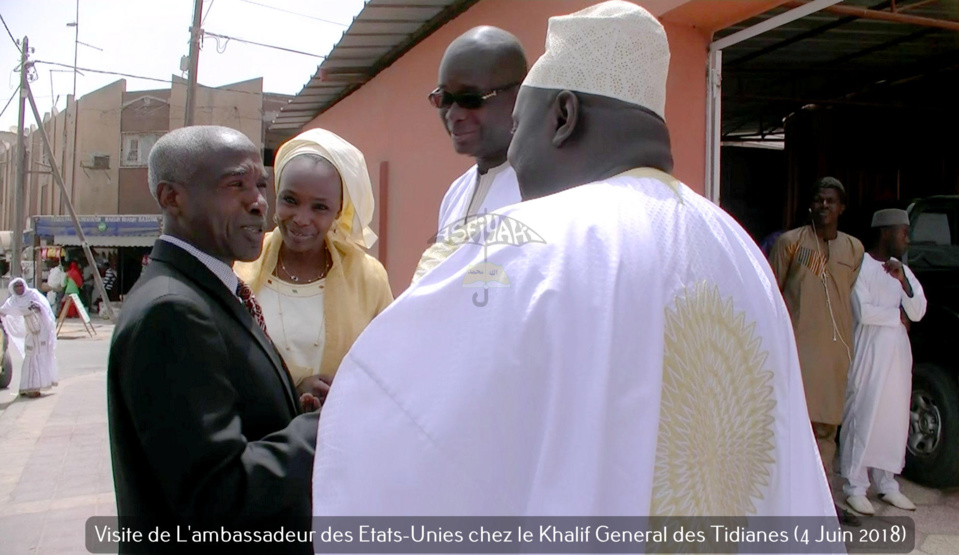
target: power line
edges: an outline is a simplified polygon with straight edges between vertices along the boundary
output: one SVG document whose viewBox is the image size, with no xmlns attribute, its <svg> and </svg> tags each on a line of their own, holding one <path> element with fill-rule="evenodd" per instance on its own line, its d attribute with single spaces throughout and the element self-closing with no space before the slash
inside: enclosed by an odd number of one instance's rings
<svg viewBox="0 0 959 555">
<path fill-rule="evenodd" d="M 216 38 L 222 38 L 228 40 L 234 40 L 238 42 L 245 43 L 292 53 L 318 58 L 325 59 L 325 56 L 314 54 L 277 46 L 260 43 L 219 34 L 214 33 L 207 31 L 203 31 L 204 35 Z"/>
<path fill-rule="evenodd" d="M 2 21 L 3 25 L 7 31 L 8 35 L 13 42 L 18 51 L 18 52 L 22 54 L 22 51 L 18 42 L 17 42 L 2 16 L 0 13 L 0 21 Z"/>
<path fill-rule="evenodd" d="M 19 85 L 2 110 L 0 110 L 0 117 L 1 119 L 6 110 L 9 106 L 13 99 L 16 97 L 20 90 L 20 89 Z"/>
<path fill-rule="evenodd" d="M 88 68 L 76 67 L 77 71 L 87 71 L 92 73 L 96 73 L 119 76 L 165 83 L 169 83 L 169 80 L 142 76 L 110 71 L 92 69 Z M 37 60 L 33 64 L 45 64 L 74 69 L 73 65 L 47 61 Z"/>
<path fill-rule="evenodd" d="M 168 79 L 162 79 L 118 72 L 78 67 L 77 71 L 85 71 L 95 73 L 118 76 L 170 84 L 172 82 Z M 204 86 L 204 88 L 208 88 L 213 90 L 234 92 L 246 94 L 261 95 L 270 94 L 261 92 L 260 93 L 229 88 L 213 87 L 208 87 Z M 33 64 L 44 64 L 58 66 L 73 69 L 74 65 L 39 60 L 35 60 Z"/>
<path fill-rule="evenodd" d="M 209 6 L 207 7 L 206 12 L 203 16 L 201 23 L 201 28 L 203 24 L 204 25 L 207 18 L 214 4 L 215 0 L 211 0 Z"/>
<path fill-rule="evenodd" d="M 281 8 L 249 0 L 239 0 L 239 1 L 254 5 L 290 14 L 331 24 L 347 28 L 349 25 L 301 13 L 295 12 Z"/>
</svg>

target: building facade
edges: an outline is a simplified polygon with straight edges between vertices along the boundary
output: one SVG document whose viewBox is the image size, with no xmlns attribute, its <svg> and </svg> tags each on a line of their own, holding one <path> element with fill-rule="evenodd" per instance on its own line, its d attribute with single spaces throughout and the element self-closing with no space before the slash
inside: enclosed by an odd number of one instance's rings
<svg viewBox="0 0 959 555">
<path fill-rule="evenodd" d="M 169 89 L 128 92 L 123 79 L 83 96 L 78 103 L 69 98 L 65 112 L 52 111 L 44 116 L 44 128 L 54 153 L 52 162 L 45 151 L 40 132 L 34 127 L 27 129 L 26 146 L 27 175 L 23 222 L 14 221 L 17 156 L 16 133 L 0 134 L 0 225 L 3 251 L 11 249 L 13 231 L 24 231 L 23 274 L 41 276 L 44 254 L 54 258 L 63 254 L 86 263 L 77 247 L 80 242 L 52 171 L 54 165 L 58 168 L 89 245 L 96 249 L 99 260 L 113 262 L 119 273 L 121 293 L 132 287 L 142 266 L 141 261 L 161 231 L 160 209 L 149 191 L 147 161 L 152 146 L 166 132 L 183 126 L 187 83 L 175 76 Z M 216 87 L 198 87 L 194 122 L 199 125 L 220 125 L 242 131 L 270 159 L 276 146 L 267 135 L 267 126 L 290 96 L 262 93 L 262 78 Z"/>
<path fill-rule="evenodd" d="M 112 216 L 121 215 L 158 214 L 159 210 L 147 187 L 147 162 L 150 149 L 160 136 L 183 125 L 187 81 L 175 76 L 169 89 L 127 92 L 125 80 L 119 80 L 84 96 L 77 103 L 70 98 L 65 112 L 52 111 L 44 116 L 44 128 L 54 151 L 54 157 L 76 211 L 80 215 Z M 216 87 L 199 86 L 197 95 L 195 121 L 199 125 L 220 125 L 240 130 L 262 151 L 276 149 L 266 139 L 266 127 L 280 107 L 288 101 L 288 96 L 262 93 L 262 78 Z M 28 229 L 34 216 L 61 216 L 69 213 L 61 198 L 61 193 L 51 173 L 51 162 L 45 154 L 40 133 L 32 126 L 27 132 L 27 160 L 28 176 L 25 194 L 25 220 L 21 229 Z M 16 176 L 16 137 L 13 132 L 0 137 L 0 229 L 13 230 L 18 227 L 13 220 Z"/>
</svg>

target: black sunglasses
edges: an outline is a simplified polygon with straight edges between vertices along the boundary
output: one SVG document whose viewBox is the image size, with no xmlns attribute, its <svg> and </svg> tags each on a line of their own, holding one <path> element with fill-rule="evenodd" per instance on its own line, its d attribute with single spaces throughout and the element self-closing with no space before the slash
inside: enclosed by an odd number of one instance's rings
<svg viewBox="0 0 959 555">
<path fill-rule="evenodd" d="M 438 109 L 448 109 L 455 103 L 464 109 L 472 110 L 480 108 L 484 102 L 498 95 L 498 93 L 511 89 L 520 85 L 520 83 L 514 83 L 493 89 L 484 94 L 478 93 L 469 93 L 455 94 L 442 90 L 438 87 L 428 95 L 428 99 L 431 105 Z"/>
</svg>

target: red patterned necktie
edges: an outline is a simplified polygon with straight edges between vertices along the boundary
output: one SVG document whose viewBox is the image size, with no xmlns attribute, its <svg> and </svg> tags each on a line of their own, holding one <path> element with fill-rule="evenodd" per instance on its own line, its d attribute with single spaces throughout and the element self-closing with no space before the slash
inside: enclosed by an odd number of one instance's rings
<svg viewBox="0 0 959 555">
<path fill-rule="evenodd" d="M 251 288 L 240 279 L 237 286 L 236 294 L 240 299 L 245 308 L 249 311 L 251 315 L 265 334 L 269 335 L 267 331 L 261 308 L 257 302 Z"/>
</svg>

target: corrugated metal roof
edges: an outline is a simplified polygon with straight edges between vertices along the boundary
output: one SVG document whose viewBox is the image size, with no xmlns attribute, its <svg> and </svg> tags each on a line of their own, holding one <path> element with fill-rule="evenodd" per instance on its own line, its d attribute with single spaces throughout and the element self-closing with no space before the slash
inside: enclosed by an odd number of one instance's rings
<svg viewBox="0 0 959 555">
<path fill-rule="evenodd" d="M 480 0 L 370 0 L 360 12 L 309 82 L 279 113 L 269 128 L 271 134 L 292 136 L 305 124 L 363 85 L 444 24 L 465 11 Z"/>
<path fill-rule="evenodd" d="M 783 118 L 808 104 L 877 106 L 935 111 L 945 105 L 955 105 L 954 88 L 941 86 L 946 78 L 953 79 L 959 63 L 959 32 L 925 25 L 868 19 L 832 12 L 827 9 L 797 20 L 723 50 L 723 137 L 740 136 L 747 139 L 766 132 L 781 133 Z M 846 0 L 838 6 L 869 9 L 902 14 L 955 24 L 959 21 L 959 0 Z M 716 33 L 718 39 L 789 10 L 793 4 L 787 4 Z M 906 93 L 904 84 L 917 82 L 925 78 L 921 100 Z"/>
</svg>

